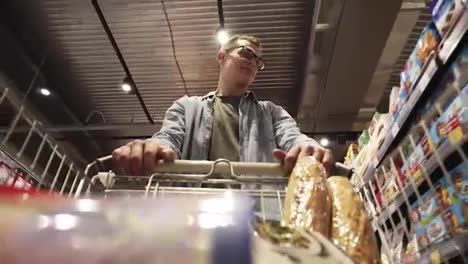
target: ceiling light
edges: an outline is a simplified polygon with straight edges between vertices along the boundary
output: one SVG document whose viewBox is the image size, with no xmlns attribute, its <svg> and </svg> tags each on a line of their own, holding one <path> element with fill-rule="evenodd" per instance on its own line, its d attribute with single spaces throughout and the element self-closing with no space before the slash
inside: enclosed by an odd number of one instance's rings
<svg viewBox="0 0 468 264">
<path fill-rule="evenodd" d="M 124 92 L 129 93 L 132 91 L 132 86 L 131 86 L 128 78 L 126 77 L 124 78 L 123 78 L 122 82 L 121 87 Z"/>
<path fill-rule="evenodd" d="M 227 33 L 224 29 L 223 30 L 222 28 L 217 31 L 217 39 L 220 44 L 223 45 L 227 43 L 229 39 L 229 37 Z"/>
<path fill-rule="evenodd" d="M 329 140 L 327 138 L 323 138 L 321 139 L 320 140 L 320 144 L 325 147 L 329 145 Z"/>
<path fill-rule="evenodd" d="M 122 90 L 126 92 L 130 92 L 131 90 L 131 86 L 128 84 L 127 83 L 123 83 L 122 86 Z"/>
<path fill-rule="evenodd" d="M 45 96 L 49 96 L 51 94 L 50 90 L 49 90 L 45 88 L 41 88 L 40 91 L 41 94 Z"/>
</svg>

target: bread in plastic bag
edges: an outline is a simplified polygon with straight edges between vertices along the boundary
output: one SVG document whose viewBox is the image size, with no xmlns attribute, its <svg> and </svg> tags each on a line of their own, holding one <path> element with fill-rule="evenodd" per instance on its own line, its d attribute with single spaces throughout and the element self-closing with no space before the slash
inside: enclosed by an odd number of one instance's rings
<svg viewBox="0 0 468 264">
<path fill-rule="evenodd" d="M 314 157 L 308 156 L 298 160 L 290 177 L 287 189 L 283 213 L 283 224 L 292 228 L 302 228 L 310 232 L 314 231 L 319 233 L 328 238 L 329 236 L 331 212 L 331 203 L 326 184 L 326 173 L 325 169 L 321 163 L 317 161 Z"/>
<path fill-rule="evenodd" d="M 352 259 L 358 263 L 377 263 L 377 247 L 373 231 L 362 203 L 357 193 L 354 192 L 351 182 L 347 178 L 339 176 L 334 176 L 327 179 L 332 205 L 332 214 L 330 238 L 334 244 L 343 249 Z"/>
</svg>

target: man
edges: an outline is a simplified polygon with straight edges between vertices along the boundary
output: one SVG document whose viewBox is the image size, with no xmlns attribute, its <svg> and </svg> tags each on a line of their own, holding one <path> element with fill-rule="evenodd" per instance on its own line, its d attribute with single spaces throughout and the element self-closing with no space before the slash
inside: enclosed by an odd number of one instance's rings
<svg viewBox="0 0 468 264">
<path fill-rule="evenodd" d="M 217 54 L 220 70 L 217 90 L 204 96 L 185 96 L 179 99 L 168 109 L 161 129 L 151 139 L 134 141 L 113 151 L 113 163 L 129 175 L 146 175 L 152 173 L 159 160 L 170 161 L 175 159 L 200 160 L 215 160 L 221 158 L 225 158 L 231 161 L 266 162 L 272 162 L 275 158 L 283 165 L 286 175 L 290 173 L 298 158 L 311 155 L 323 163 L 329 171 L 334 164 L 331 151 L 320 146 L 317 142 L 301 133 L 295 121 L 283 108 L 268 101 L 258 101 L 253 92 L 247 90 L 254 81 L 258 70 L 263 69 L 264 65 L 261 57 L 262 45 L 257 38 L 250 36 L 234 36 L 225 44 L 221 48 Z"/>
</svg>

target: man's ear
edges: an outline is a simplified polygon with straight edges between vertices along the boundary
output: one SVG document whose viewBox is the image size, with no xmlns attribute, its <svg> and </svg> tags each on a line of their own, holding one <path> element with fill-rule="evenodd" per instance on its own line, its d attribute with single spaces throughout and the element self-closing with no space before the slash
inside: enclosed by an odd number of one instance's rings
<svg viewBox="0 0 468 264">
<path fill-rule="evenodd" d="M 217 61 L 220 63 L 224 61 L 225 60 L 226 52 L 222 50 L 220 50 L 217 54 Z"/>
</svg>

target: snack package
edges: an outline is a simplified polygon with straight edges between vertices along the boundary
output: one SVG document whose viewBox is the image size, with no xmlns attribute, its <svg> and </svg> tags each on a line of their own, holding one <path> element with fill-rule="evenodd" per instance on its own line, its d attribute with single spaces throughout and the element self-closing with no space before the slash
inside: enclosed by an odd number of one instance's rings
<svg viewBox="0 0 468 264">
<path fill-rule="evenodd" d="M 419 182 L 422 178 L 422 166 L 426 159 L 425 154 L 422 147 L 418 144 L 415 148 L 411 155 L 409 156 L 408 161 L 408 168 L 409 172 L 415 183 Z"/>
<path fill-rule="evenodd" d="M 460 233 L 464 233 L 468 232 L 468 201 L 464 199 L 458 199 L 456 203 L 446 212 L 444 213 L 443 217 L 446 224 L 450 229 L 450 230 L 456 234 Z"/>
<path fill-rule="evenodd" d="M 439 205 L 438 201 L 437 196 L 434 191 L 430 190 L 425 193 L 425 194 L 421 196 L 421 198 L 418 203 L 418 207 L 420 218 L 421 218 L 420 222 L 422 226 L 423 226 L 427 224 L 435 217 L 441 213 L 441 208 Z"/>
<path fill-rule="evenodd" d="M 417 64 L 422 67 L 426 61 L 432 51 L 436 49 L 440 42 L 441 38 L 433 22 L 429 22 L 427 26 L 424 29 L 417 43 L 415 48 L 416 54 Z"/>
<path fill-rule="evenodd" d="M 33 263 L 88 263 L 92 264 L 105 263 L 192 263 L 200 264 L 215 263 L 251 263 L 251 229 L 249 225 L 252 216 L 251 201 L 232 195 L 206 196 L 202 199 L 192 197 L 150 200 L 100 200 L 84 199 L 80 200 L 46 199 L 13 200 L 7 199 L 0 199 L 0 234 L 0 260 L 4 263 L 26 264 Z"/>
<path fill-rule="evenodd" d="M 330 194 L 332 198 L 332 216 L 331 239 L 333 243 L 345 251 L 357 263 L 377 263 L 377 246 L 374 235 L 374 232 L 370 224 L 361 200 L 358 195 L 354 192 L 353 187 L 347 178 L 338 176 L 334 176 L 327 179 Z"/>
<path fill-rule="evenodd" d="M 422 67 L 423 65 L 422 60 L 418 59 L 416 47 L 415 50 L 411 53 L 401 74 L 400 75 L 400 85 L 404 91 L 405 93 L 405 102 L 407 98 L 411 93 L 413 88 L 413 86 L 419 75 Z M 404 93 L 400 90 L 400 94 Z M 402 98 L 403 95 L 398 96 Z"/>
<path fill-rule="evenodd" d="M 440 186 L 438 186 L 437 190 L 437 194 L 439 201 L 439 203 L 444 210 L 452 206 L 456 203 L 458 199 L 468 199 L 468 164 L 462 163 L 456 167 L 449 172 L 450 177 L 450 181 L 444 177 L 441 180 Z"/>
<path fill-rule="evenodd" d="M 325 169 L 321 163 L 317 161 L 314 157 L 308 156 L 298 160 L 291 174 L 289 181 L 284 205 L 283 216 L 283 223 L 287 226 L 293 228 L 302 228 L 310 232 L 315 231 L 328 238 L 330 231 L 331 203 L 328 191 L 326 185 L 326 173 Z"/>
<path fill-rule="evenodd" d="M 425 227 L 421 226 L 417 226 L 416 231 L 416 237 L 418 245 L 419 250 L 421 250 L 425 248 L 429 245 L 429 239 L 426 231 L 427 231 Z"/>
<path fill-rule="evenodd" d="M 454 98 L 448 106 L 440 117 L 430 126 L 429 134 L 435 146 L 440 145 L 447 137 L 451 141 L 455 143 L 462 140 L 464 134 L 467 128 L 468 124 L 468 119 L 466 118 L 468 109 L 468 84 L 461 92 L 458 96 Z"/>
<path fill-rule="evenodd" d="M 393 86 L 389 98 L 389 112 L 391 115 L 393 109 L 397 103 L 398 98 L 400 89 L 401 88 L 397 86 Z"/>
<path fill-rule="evenodd" d="M 412 204 L 411 207 L 409 214 L 411 222 L 413 223 L 413 225 L 419 224 L 421 219 L 420 216 L 418 202 L 416 202 Z"/>
<path fill-rule="evenodd" d="M 433 20 L 437 29 L 438 29 L 440 35 L 443 37 L 447 34 L 449 29 L 457 20 L 464 10 L 464 4 L 462 0 L 434 0 L 431 7 L 432 12 Z"/>
<path fill-rule="evenodd" d="M 400 112 L 402 109 L 406 101 L 408 96 L 408 92 L 411 85 L 411 81 L 408 78 L 406 71 L 407 66 L 405 66 L 404 70 L 401 74 L 401 88 L 400 88 L 396 102 L 391 109 L 391 112 L 393 120 L 397 120 Z"/>
<path fill-rule="evenodd" d="M 442 241 L 450 236 L 450 234 L 449 230 L 446 226 L 442 216 L 438 216 L 433 219 L 426 227 L 427 233 L 427 235 L 431 244 L 437 243 Z"/>
</svg>

